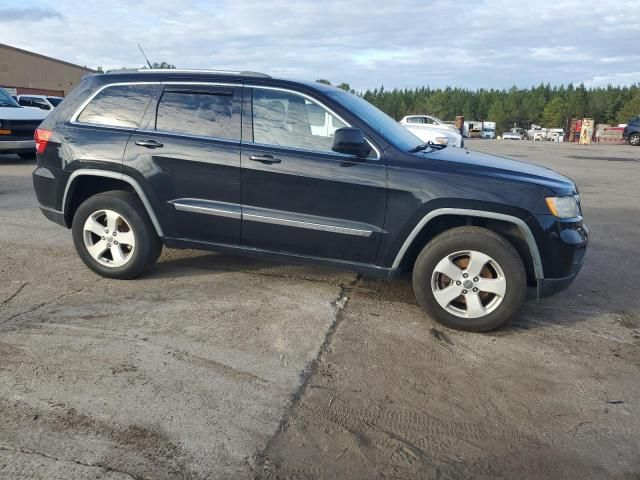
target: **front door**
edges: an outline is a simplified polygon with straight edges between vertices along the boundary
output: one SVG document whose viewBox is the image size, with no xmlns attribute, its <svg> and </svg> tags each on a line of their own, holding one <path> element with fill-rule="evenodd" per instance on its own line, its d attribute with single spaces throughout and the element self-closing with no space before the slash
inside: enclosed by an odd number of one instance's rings
<svg viewBox="0 0 640 480">
<path fill-rule="evenodd" d="M 242 242 L 244 246 L 303 255 L 367 263 L 374 263 L 383 230 L 386 205 L 386 167 L 383 159 L 374 148 L 368 158 L 359 159 L 332 151 L 333 135 L 336 129 L 349 125 L 319 101 L 299 92 L 265 87 L 245 88 L 242 157 Z"/>
<path fill-rule="evenodd" d="M 136 131 L 129 140 L 125 156 L 124 171 L 133 170 L 135 174 L 145 176 L 152 189 L 157 204 L 169 224 L 164 235 L 185 240 L 206 243 L 222 243 L 239 244 L 241 223 L 240 123 L 241 87 L 192 84 L 166 85 L 148 126 L 144 131 Z"/>
</svg>

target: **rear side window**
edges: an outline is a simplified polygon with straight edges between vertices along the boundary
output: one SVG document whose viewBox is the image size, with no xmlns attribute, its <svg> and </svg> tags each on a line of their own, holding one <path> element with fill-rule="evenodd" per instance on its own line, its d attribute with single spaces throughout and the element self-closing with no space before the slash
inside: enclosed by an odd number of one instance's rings
<svg viewBox="0 0 640 480">
<path fill-rule="evenodd" d="M 118 127 L 139 128 L 142 118 L 154 95 L 156 85 L 117 85 L 105 88 L 96 95 L 78 116 L 77 121 L 84 123 Z"/>
<path fill-rule="evenodd" d="M 231 122 L 233 97 L 231 93 L 169 92 L 165 92 L 158 106 L 156 126 L 156 130 L 199 136 L 213 137 L 223 139 L 231 139 Z"/>
</svg>

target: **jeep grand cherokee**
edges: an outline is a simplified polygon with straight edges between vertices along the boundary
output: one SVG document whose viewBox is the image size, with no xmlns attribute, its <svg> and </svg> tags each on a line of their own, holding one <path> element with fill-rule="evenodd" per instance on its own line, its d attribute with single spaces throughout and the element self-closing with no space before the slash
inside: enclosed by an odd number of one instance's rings
<svg viewBox="0 0 640 480">
<path fill-rule="evenodd" d="M 72 230 L 74 244 L 83 262 L 101 276 L 130 280 L 154 265 L 163 247 L 194 248 L 336 266 L 386 278 L 411 270 L 416 298 L 429 315 L 449 327 L 482 332 L 504 324 L 521 305 L 529 285 L 540 297 L 562 290 L 572 282 L 582 265 L 588 234 L 582 218 L 579 195 L 573 181 L 550 170 L 530 164 L 441 145 L 423 144 L 416 136 L 358 96 L 320 83 L 285 80 L 251 72 L 165 71 L 107 73 L 86 78 L 45 120 L 36 133 L 37 167 L 32 176 L 43 215 Z"/>
</svg>

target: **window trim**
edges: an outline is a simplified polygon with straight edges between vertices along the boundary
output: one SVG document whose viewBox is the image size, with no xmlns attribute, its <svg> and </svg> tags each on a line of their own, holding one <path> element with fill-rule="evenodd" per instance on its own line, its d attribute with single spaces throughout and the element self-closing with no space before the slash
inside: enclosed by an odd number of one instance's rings
<svg viewBox="0 0 640 480">
<path fill-rule="evenodd" d="M 229 93 L 225 93 L 213 92 L 209 93 L 205 92 L 193 92 L 174 90 L 168 90 L 164 89 L 157 101 L 153 121 L 153 129 L 149 128 L 143 128 L 134 129 L 140 132 L 179 136 L 179 137 L 226 142 L 233 144 L 237 144 L 241 143 L 241 138 L 237 139 L 233 138 L 226 138 L 210 135 L 199 135 L 191 133 L 159 129 L 157 127 L 158 114 L 162 99 L 165 93 L 172 93 L 203 94 L 223 96 L 230 96 L 233 105 L 235 96 L 233 90 Z M 242 88 L 242 86 L 232 85 L 212 84 L 188 83 L 173 82 L 172 85 L 177 86 L 185 85 L 186 86 L 194 85 L 207 86 L 223 86 L 231 88 Z M 233 117 L 233 111 L 232 115 L 229 119 L 231 123 Z M 168 83 L 161 83 L 165 85 Z"/>
<path fill-rule="evenodd" d="M 143 85 L 176 85 L 219 86 L 239 88 L 263 89 L 281 91 L 300 95 L 320 105 L 350 128 L 352 123 L 346 121 L 332 109 L 318 99 L 298 90 L 284 87 L 279 87 L 247 83 L 206 81 L 134 81 L 132 82 L 120 82 L 106 83 L 99 88 L 77 107 L 70 119 L 69 123 L 76 125 L 88 126 L 96 128 L 115 129 L 148 133 L 161 133 L 193 138 L 221 141 L 228 141 L 233 143 L 246 144 L 276 148 L 286 148 L 291 150 L 317 154 L 340 156 L 348 159 L 353 156 L 334 152 L 329 152 L 314 150 L 309 150 L 293 147 L 286 147 L 275 145 L 265 145 L 253 142 L 246 142 L 241 139 L 237 140 L 222 139 L 215 137 L 204 137 L 178 133 L 161 131 L 153 129 L 126 127 L 114 125 L 96 124 L 78 121 L 78 117 L 90 102 L 101 92 L 109 87 Z M 378 161 L 382 158 L 380 150 L 366 135 L 365 139 L 376 153 L 376 157 L 368 158 L 369 160 Z M 156 99 L 156 110 L 160 100 Z M 253 107 L 251 113 L 251 119 L 253 123 Z"/>
<path fill-rule="evenodd" d="M 78 121 L 78 117 L 90 102 L 101 92 L 107 88 L 119 86 L 150 85 L 190 85 L 213 86 L 224 86 L 242 88 L 244 84 L 221 82 L 196 82 L 188 81 L 184 82 L 178 81 L 136 81 L 132 82 L 119 82 L 107 83 L 103 85 L 94 92 L 84 101 L 76 109 L 68 122 L 75 125 L 89 126 L 98 128 L 117 129 L 128 131 L 135 131 L 154 132 L 157 130 L 153 130 L 138 128 L 126 127 L 114 125 L 96 124 Z"/>
<path fill-rule="evenodd" d="M 352 127 L 352 125 L 334 111 L 319 100 L 303 92 L 288 88 L 249 84 L 245 84 L 245 88 L 252 88 L 251 119 L 253 124 L 253 89 L 259 89 L 281 91 L 294 94 L 299 95 L 319 105 L 342 122 L 348 127 Z M 255 133 L 251 145 L 275 148 L 289 149 L 291 150 L 316 154 L 322 154 L 330 156 L 342 156 L 346 158 L 352 158 L 352 155 L 341 154 L 337 152 L 331 152 L 318 150 L 306 149 L 292 146 L 265 144 L 255 142 Z M 371 140 L 365 136 L 366 141 L 376 153 L 376 157 L 366 158 L 372 160 L 377 161 L 381 159 L 381 155 L 379 150 Z"/>
</svg>

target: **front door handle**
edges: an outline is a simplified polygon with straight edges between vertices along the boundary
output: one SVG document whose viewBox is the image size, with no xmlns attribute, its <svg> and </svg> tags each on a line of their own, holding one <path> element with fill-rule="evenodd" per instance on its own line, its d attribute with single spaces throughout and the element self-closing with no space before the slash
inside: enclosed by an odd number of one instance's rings
<svg viewBox="0 0 640 480">
<path fill-rule="evenodd" d="M 148 148 L 159 148 L 163 147 L 163 144 L 155 140 L 139 140 L 134 142 L 136 145 Z"/>
<path fill-rule="evenodd" d="M 260 162 L 264 164 L 272 164 L 281 163 L 281 159 L 278 158 L 272 155 L 266 154 L 264 155 L 251 155 L 249 158 L 250 160 Z"/>
</svg>

